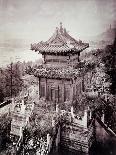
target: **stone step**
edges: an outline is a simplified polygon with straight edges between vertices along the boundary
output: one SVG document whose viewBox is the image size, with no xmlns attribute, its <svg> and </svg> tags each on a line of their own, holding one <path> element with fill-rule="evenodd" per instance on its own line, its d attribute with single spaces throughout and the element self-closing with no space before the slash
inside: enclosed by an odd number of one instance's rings
<svg viewBox="0 0 116 155">
<path fill-rule="evenodd" d="M 89 152 L 88 151 L 89 148 L 88 143 L 86 143 L 78 141 L 73 141 L 67 138 L 63 139 L 61 139 L 61 146 L 71 149 L 77 150 L 85 152 Z"/>
</svg>

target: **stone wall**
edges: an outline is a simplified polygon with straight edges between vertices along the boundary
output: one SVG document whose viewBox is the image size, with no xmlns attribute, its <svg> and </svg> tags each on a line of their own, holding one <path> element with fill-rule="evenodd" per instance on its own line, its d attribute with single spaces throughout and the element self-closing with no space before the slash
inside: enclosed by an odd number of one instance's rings
<svg viewBox="0 0 116 155">
<path fill-rule="evenodd" d="M 91 125 L 92 124 L 88 125 L 88 121 L 90 120 L 90 116 L 88 114 L 88 110 L 85 110 L 84 114 L 85 115 L 81 117 L 81 118 L 74 114 L 73 112 L 73 108 L 71 106 L 71 113 L 68 112 L 68 116 L 69 115 L 65 122 L 62 124 L 61 129 L 61 147 L 65 148 L 69 150 L 80 151 L 86 153 L 88 153 L 93 140 L 93 126 Z M 71 119 L 69 117 L 70 115 Z"/>
<path fill-rule="evenodd" d="M 88 133 L 88 130 L 83 128 L 83 127 L 78 126 L 80 125 L 76 125 L 72 123 L 70 125 L 68 124 L 64 124 L 66 125 L 62 126 L 61 139 L 61 146 L 66 148 L 70 150 L 81 151 L 87 153 L 88 153 L 89 149 Z"/>
</svg>

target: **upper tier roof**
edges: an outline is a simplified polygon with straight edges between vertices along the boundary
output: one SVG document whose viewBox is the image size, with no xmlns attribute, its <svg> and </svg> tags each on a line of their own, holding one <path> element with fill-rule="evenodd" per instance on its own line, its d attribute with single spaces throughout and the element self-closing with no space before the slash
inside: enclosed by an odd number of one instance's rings
<svg viewBox="0 0 116 155">
<path fill-rule="evenodd" d="M 67 54 L 71 53 L 74 54 L 80 52 L 89 47 L 89 44 L 88 43 L 84 43 L 81 41 L 80 40 L 78 41 L 69 35 L 65 28 L 62 27 L 62 23 L 60 23 L 60 28 L 56 28 L 56 31 L 55 32 L 49 40 L 45 42 L 42 41 L 38 43 L 32 44 L 31 45 L 31 50 L 39 51 L 40 53 L 45 54 L 54 54 L 58 55 L 63 54 Z"/>
</svg>

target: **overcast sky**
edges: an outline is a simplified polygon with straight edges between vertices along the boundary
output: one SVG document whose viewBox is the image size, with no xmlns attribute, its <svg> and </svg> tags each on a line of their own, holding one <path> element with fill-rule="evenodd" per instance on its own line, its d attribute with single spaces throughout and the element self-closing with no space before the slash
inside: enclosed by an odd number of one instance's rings
<svg viewBox="0 0 116 155">
<path fill-rule="evenodd" d="M 58 27 L 60 22 L 62 22 L 64 27 L 75 37 L 78 38 L 82 38 L 88 36 L 95 35 L 104 31 L 109 27 L 110 23 L 112 24 L 114 20 L 116 9 L 115 10 L 116 7 L 115 0 L 0 0 L 0 34 L 1 32 L 0 38 L 8 38 L 28 39 L 34 41 L 46 40 L 47 39 L 51 36 L 54 31 L 55 27 Z"/>
</svg>

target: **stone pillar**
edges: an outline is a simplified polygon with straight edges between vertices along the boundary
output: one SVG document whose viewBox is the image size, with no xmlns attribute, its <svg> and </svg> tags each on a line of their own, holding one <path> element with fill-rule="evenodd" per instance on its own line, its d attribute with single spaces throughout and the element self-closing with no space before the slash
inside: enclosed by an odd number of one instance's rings
<svg viewBox="0 0 116 155">
<path fill-rule="evenodd" d="M 45 56 L 46 55 L 42 55 L 43 60 L 43 64 L 47 63 L 46 62 L 46 60 L 44 59 L 46 59 Z"/>
<path fill-rule="evenodd" d="M 56 106 L 56 113 L 59 113 L 59 107 L 57 103 Z"/>
<path fill-rule="evenodd" d="M 92 113 L 90 109 L 90 120 L 92 117 Z"/>
<path fill-rule="evenodd" d="M 20 138 L 21 138 L 23 134 L 22 133 L 22 127 L 20 127 Z"/>
<path fill-rule="evenodd" d="M 14 98 L 11 99 L 12 104 L 14 104 Z"/>
<path fill-rule="evenodd" d="M 104 115 L 105 117 L 104 113 L 104 111 L 101 118 L 101 120 L 104 124 Z"/>
<path fill-rule="evenodd" d="M 24 100 L 22 100 L 21 107 L 21 113 L 24 114 L 25 114 L 25 110 L 26 106 L 24 103 Z"/>
<path fill-rule="evenodd" d="M 60 141 L 60 125 L 58 128 L 58 132 L 56 138 L 56 150 L 58 150 L 58 148 Z"/>
<path fill-rule="evenodd" d="M 87 128 L 87 112 L 89 111 L 85 110 L 84 112 L 84 116 L 82 120 L 83 122 L 84 127 Z"/>
<path fill-rule="evenodd" d="M 72 105 L 71 107 L 71 115 L 73 119 L 74 117 L 74 110 Z"/>
<path fill-rule="evenodd" d="M 26 126 L 29 122 L 29 116 L 27 116 L 26 119 L 26 124 L 25 124 Z"/>
<path fill-rule="evenodd" d="M 31 109 L 33 111 L 35 105 L 35 101 L 34 103 L 33 101 Z"/>
<path fill-rule="evenodd" d="M 52 120 L 52 127 L 55 127 L 55 121 L 53 117 Z"/>
<path fill-rule="evenodd" d="M 13 112 L 14 111 L 15 103 L 14 98 L 10 99 L 12 100 L 11 103 L 11 107 L 9 112 L 12 111 Z"/>
<path fill-rule="evenodd" d="M 47 137 L 47 142 L 48 152 L 50 152 L 50 134 L 48 132 Z"/>
</svg>

